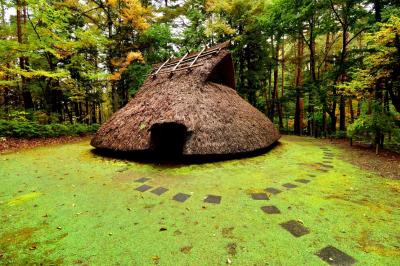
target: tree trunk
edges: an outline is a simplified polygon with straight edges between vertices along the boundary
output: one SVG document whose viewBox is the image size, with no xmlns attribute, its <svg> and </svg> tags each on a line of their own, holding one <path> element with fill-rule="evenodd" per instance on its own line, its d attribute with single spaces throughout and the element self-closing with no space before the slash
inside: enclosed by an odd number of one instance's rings
<svg viewBox="0 0 400 266">
<path fill-rule="evenodd" d="M 279 64 L 278 59 L 279 61 L 279 39 L 277 36 L 275 47 L 273 47 L 274 43 L 273 38 L 272 39 L 272 46 L 274 50 L 274 52 L 273 56 L 275 64 L 274 67 L 273 77 L 274 81 L 273 86 L 272 101 L 270 113 L 270 116 L 269 116 L 272 121 L 274 120 L 276 105 L 277 100 L 278 96 L 278 80 L 279 68 Z"/>
<path fill-rule="evenodd" d="M 296 104 L 294 124 L 294 133 L 297 135 L 302 135 L 303 128 L 304 110 L 304 106 L 303 91 L 302 87 L 303 83 L 303 76 L 302 69 L 303 65 L 304 45 L 303 40 L 301 36 L 301 34 L 299 34 L 297 46 L 297 50 L 296 71 L 296 80 L 295 84 L 296 90 Z"/>
<path fill-rule="evenodd" d="M 345 108 L 345 97 L 342 95 L 340 95 L 339 108 L 339 130 L 341 131 L 345 131 L 346 129 L 346 125 Z"/>
<path fill-rule="evenodd" d="M 21 79 L 22 97 L 23 97 L 24 107 L 26 110 L 34 108 L 33 107 L 33 102 L 32 98 L 31 93 L 27 88 L 26 79 L 22 75 Z M 23 38 L 22 27 L 23 19 L 22 15 L 23 7 L 21 1 L 22 0 L 18 0 L 16 1 L 17 7 L 17 15 L 16 13 L 17 19 L 17 39 L 19 44 L 23 44 Z M 25 58 L 21 56 L 19 59 L 19 64 L 21 69 L 24 70 L 25 68 Z"/>
<path fill-rule="evenodd" d="M 350 119 L 350 123 L 353 123 L 354 121 L 354 115 L 353 102 L 351 96 L 348 101 L 349 105 Z"/>
</svg>

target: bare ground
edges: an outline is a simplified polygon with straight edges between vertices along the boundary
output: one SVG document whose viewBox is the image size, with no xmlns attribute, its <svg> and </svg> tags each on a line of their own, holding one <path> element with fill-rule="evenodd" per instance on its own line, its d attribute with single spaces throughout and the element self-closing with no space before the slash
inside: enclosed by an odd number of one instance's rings
<svg viewBox="0 0 400 266">
<path fill-rule="evenodd" d="M 87 139 L 91 137 L 89 134 L 85 136 L 66 136 L 51 138 L 39 138 L 29 139 L 7 138 L 0 138 L 0 154 L 2 154 L 19 150 L 35 148 L 41 146 L 59 144 L 63 144 L 77 142 Z"/>
<path fill-rule="evenodd" d="M 339 140 L 335 139 L 331 140 L 327 139 L 323 141 L 331 144 L 337 146 L 346 151 L 347 152 L 343 152 L 343 159 L 363 169 L 367 170 L 372 171 L 384 177 L 387 177 L 395 179 L 400 179 L 400 154 L 386 149 L 381 149 L 378 155 L 375 154 L 375 148 L 365 145 L 357 143 L 353 143 L 353 146 L 350 145 L 348 140 Z"/>
</svg>

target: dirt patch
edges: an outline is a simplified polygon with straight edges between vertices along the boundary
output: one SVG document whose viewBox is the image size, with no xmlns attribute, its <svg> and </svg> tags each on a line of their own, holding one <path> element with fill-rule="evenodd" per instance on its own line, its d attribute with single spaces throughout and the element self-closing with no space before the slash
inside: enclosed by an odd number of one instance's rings
<svg viewBox="0 0 400 266">
<path fill-rule="evenodd" d="M 227 228 L 223 228 L 222 231 L 222 236 L 225 238 L 233 238 L 233 233 L 234 227 L 231 227 Z"/>
<path fill-rule="evenodd" d="M 185 254 L 189 254 L 191 252 L 192 248 L 192 246 L 185 246 L 181 248 L 180 251 Z"/>
<path fill-rule="evenodd" d="M 22 243 L 30 239 L 34 233 L 38 231 L 40 229 L 31 227 L 27 227 L 21 229 L 17 231 L 12 232 L 3 234 L 0 238 L 0 244 L 5 245 L 14 245 Z"/>
<path fill-rule="evenodd" d="M 19 150 L 29 149 L 41 146 L 58 144 L 62 144 L 82 141 L 83 140 L 89 140 L 91 137 L 91 135 L 87 135 L 85 136 L 65 136 L 53 138 L 40 138 L 28 139 L 8 138 L 0 139 L 0 154 L 7 153 Z"/>
<path fill-rule="evenodd" d="M 356 144 L 350 146 L 348 141 L 344 140 L 323 140 L 342 149 L 346 151 L 341 154 L 341 159 L 349 162 L 363 169 L 375 172 L 383 177 L 386 177 L 396 179 L 400 179 L 400 154 L 395 152 L 384 149 L 383 148 L 377 156 L 375 153 L 375 149 L 370 147 L 366 145 Z"/>
<path fill-rule="evenodd" d="M 236 255 L 237 251 L 237 247 L 236 243 L 229 243 L 226 247 L 226 249 L 229 255 L 234 256 Z"/>
</svg>

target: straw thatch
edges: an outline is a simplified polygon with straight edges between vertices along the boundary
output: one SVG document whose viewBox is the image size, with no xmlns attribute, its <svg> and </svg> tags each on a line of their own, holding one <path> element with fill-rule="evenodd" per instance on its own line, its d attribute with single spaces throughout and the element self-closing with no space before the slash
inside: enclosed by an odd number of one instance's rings
<svg viewBox="0 0 400 266">
<path fill-rule="evenodd" d="M 180 65 L 181 70 L 170 73 L 175 64 L 168 65 L 155 76 L 149 76 L 140 90 L 132 100 L 123 108 L 114 114 L 109 121 L 102 126 L 90 144 L 97 148 L 125 152 L 160 152 L 187 155 L 220 155 L 237 154 L 257 151 L 268 147 L 279 139 L 279 135 L 272 122 L 238 95 L 235 90 L 234 71 L 232 60 L 229 52 L 224 49 L 226 45 L 222 44 L 220 51 L 198 59 L 193 68 L 187 68 L 194 59 Z M 158 69 L 159 65 L 154 68 L 153 73 Z M 176 59 L 174 63 L 180 60 Z"/>
</svg>

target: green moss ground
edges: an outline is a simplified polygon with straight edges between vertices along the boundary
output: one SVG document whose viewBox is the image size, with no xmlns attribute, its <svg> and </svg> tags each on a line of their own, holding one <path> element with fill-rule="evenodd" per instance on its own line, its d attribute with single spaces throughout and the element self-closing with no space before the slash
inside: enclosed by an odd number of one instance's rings
<svg viewBox="0 0 400 266">
<path fill-rule="evenodd" d="M 280 145 L 266 154 L 252 158 L 199 165 L 175 166 L 161 166 L 109 159 L 93 155 L 88 142 L 44 147 L 0 156 L 0 264 L 11 265 L 37 264 L 144 265 L 224 265 L 230 262 L 234 265 L 326 265 L 323 261 L 314 254 L 329 244 L 356 258 L 358 265 L 400 265 L 400 181 L 382 178 L 353 166 L 340 159 L 343 151 L 325 144 L 334 154 L 331 165 L 335 167 L 324 173 L 317 163 L 325 161 L 320 141 L 306 138 L 283 137 Z M 289 220 L 298 220 L 311 230 L 309 234 L 296 238 L 278 224 Z M 135 190 L 140 184 L 134 181 L 141 177 L 152 178 L 146 184 L 156 187 L 161 186 L 168 188 L 168 192 L 159 197 L 149 192 L 142 193 Z M 267 187 L 273 187 L 283 190 L 279 195 L 271 195 L 269 201 L 252 200 L 251 192 L 261 192 Z M 203 198 L 208 194 L 220 195 L 223 199 L 219 205 L 203 203 Z M 265 205 L 275 205 L 281 210 L 281 214 L 267 215 L 259 208 Z M 181 203 L 170 200 L 178 191 L 192 195 L 186 202 Z M 288 181 L 299 186 L 289 191 L 281 186 Z M 307 184 L 298 183 L 294 180 L 300 178 L 312 180 Z"/>
</svg>

